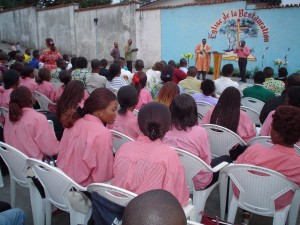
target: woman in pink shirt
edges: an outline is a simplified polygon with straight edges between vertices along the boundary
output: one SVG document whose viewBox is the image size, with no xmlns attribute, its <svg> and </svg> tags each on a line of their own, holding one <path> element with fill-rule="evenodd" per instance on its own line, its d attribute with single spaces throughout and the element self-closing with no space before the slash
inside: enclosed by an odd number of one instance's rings
<svg viewBox="0 0 300 225">
<path fill-rule="evenodd" d="M 120 107 L 115 122 L 111 125 L 106 126 L 110 129 L 120 132 L 134 139 L 138 139 L 137 138 L 141 133 L 138 126 L 137 118 L 138 117 L 133 114 L 133 110 L 134 110 L 138 100 L 138 93 L 136 89 L 132 86 L 128 85 L 129 86 L 124 86 L 119 89 L 117 96 Z"/>
<path fill-rule="evenodd" d="M 229 156 L 222 156 L 211 160 L 211 155 L 209 142 L 208 137 L 206 130 L 198 125 L 198 119 L 197 108 L 196 104 L 194 100 L 191 96 L 186 94 L 183 94 L 176 97 L 171 104 L 170 108 L 172 119 L 171 129 L 166 135 L 163 140 L 164 143 L 169 145 L 173 147 L 179 148 L 187 151 L 195 155 L 201 159 L 206 163 L 210 165 L 214 166 L 224 161 L 232 162 Z M 219 173 L 215 173 L 215 174 L 202 171 L 198 171 L 200 172 L 195 176 L 193 180 L 196 191 L 197 190 L 205 189 L 217 181 Z"/>
<path fill-rule="evenodd" d="M 10 69 L 3 73 L 3 79 L 4 89 L 0 90 L 0 107 L 4 107 L 7 108 L 9 107 L 10 95 L 13 90 L 18 87 L 18 86 L 20 82 L 20 77 L 17 71 Z"/>
<path fill-rule="evenodd" d="M 23 79 L 20 79 L 20 86 L 25 86 L 31 90 L 32 92 L 37 90 L 38 85 L 37 84 L 34 80 L 34 68 L 30 65 L 24 65 L 23 69 L 21 73 L 21 78 Z"/>
<path fill-rule="evenodd" d="M 59 146 L 59 152 L 57 160 L 57 166 L 62 169 L 65 173 L 80 185 L 85 186 L 95 182 L 105 182 L 111 180 L 113 177 L 113 173 L 112 169 L 114 160 L 113 156 L 112 137 L 110 130 L 106 128 L 106 124 L 111 124 L 115 121 L 118 104 L 116 97 L 112 92 L 104 88 L 99 88 L 94 90 L 84 104 L 83 108 L 79 107 L 76 110 L 71 108 L 64 113 L 61 118 L 62 123 L 65 128 L 64 133 Z"/>
<path fill-rule="evenodd" d="M 180 94 L 180 90 L 178 86 L 175 82 L 171 81 L 169 81 L 164 84 L 159 91 L 158 95 L 157 96 L 156 101 L 161 103 L 167 106 L 167 107 L 171 107 L 170 106 L 173 100 L 176 96 Z"/>
<path fill-rule="evenodd" d="M 56 91 L 54 86 L 51 82 L 50 84 L 51 75 L 50 70 L 46 68 L 41 68 L 38 73 L 38 84 L 37 91 L 42 94 L 44 95 L 53 102 L 57 101 L 56 100 Z"/>
<path fill-rule="evenodd" d="M 10 95 L 9 112 L 8 118 L 6 118 L 6 122 L 4 126 L 4 139 L 6 143 L 16 148 L 21 151 L 29 157 L 38 159 L 42 159 L 44 155 L 51 155 L 49 156 L 57 155 L 58 151 L 58 142 L 56 138 L 53 130 L 44 115 L 32 109 L 33 100 L 31 91 L 27 87 L 19 87 L 12 91 L 11 95 Z"/>
<path fill-rule="evenodd" d="M 187 204 L 189 199 L 189 194 L 186 181 L 184 169 L 175 150 L 161 142 L 161 140 L 169 129 L 171 122 L 171 117 L 169 109 L 161 103 L 153 102 L 142 107 L 138 115 L 138 123 L 140 130 L 143 134 L 139 136 L 136 141 L 125 143 L 119 150 L 116 155 L 113 169 L 114 177 L 112 184 L 138 194 L 140 194 L 153 189 L 163 189 L 172 193 L 184 207 Z"/>
<path fill-rule="evenodd" d="M 67 84 L 72 80 L 71 73 L 69 71 L 65 70 L 64 70 L 60 72 L 58 76 L 59 79 L 62 84 L 59 87 L 56 93 L 56 101 L 58 101 L 64 90 Z"/>
<path fill-rule="evenodd" d="M 133 76 L 132 80 L 132 84 L 136 89 L 138 91 L 139 97 L 138 102 L 135 108 L 135 109 L 140 110 L 142 106 L 150 102 L 152 102 L 152 98 L 150 92 L 146 89 L 145 88 L 147 81 L 147 75 L 143 72 L 138 72 Z"/>
<path fill-rule="evenodd" d="M 264 167 L 274 170 L 284 175 L 288 179 L 294 182 L 300 187 L 300 159 L 293 147 L 295 143 L 299 141 L 300 137 L 300 109 L 293 106 L 279 106 L 274 113 L 271 129 L 271 138 L 274 145 L 270 147 L 264 146 L 260 144 L 255 144 L 247 148 L 245 152 L 239 156 L 235 163 L 240 164 L 247 164 Z M 277 210 L 281 209 L 290 203 L 293 197 L 294 192 L 290 191 L 279 198 L 275 200 L 275 207 Z M 235 195 L 237 196 L 240 194 L 236 188 L 234 190 Z"/>
</svg>

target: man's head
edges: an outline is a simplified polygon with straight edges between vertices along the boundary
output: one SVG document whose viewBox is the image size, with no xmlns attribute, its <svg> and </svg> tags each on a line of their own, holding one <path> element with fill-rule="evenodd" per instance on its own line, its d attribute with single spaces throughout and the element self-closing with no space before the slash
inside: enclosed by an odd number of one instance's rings
<svg viewBox="0 0 300 225">
<path fill-rule="evenodd" d="M 187 75 L 188 76 L 195 77 L 197 74 L 197 68 L 195 66 L 191 66 L 188 68 Z"/>
<path fill-rule="evenodd" d="M 118 48 L 118 42 L 114 42 L 114 47 L 117 48 Z"/>
<path fill-rule="evenodd" d="M 174 60 L 169 60 L 168 63 L 168 65 L 170 65 L 174 67 L 176 67 L 176 64 Z"/>
<path fill-rule="evenodd" d="M 287 79 L 285 85 L 285 90 L 287 90 L 287 92 L 289 88 L 295 86 L 300 86 L 300 74 L 296 73 L 293 74 L 287 77 Z"/>
<path fill-rule="evenodd" d="M 180 62 L 180 67 L 186 67 L 187 65 L 187 60 L 185 58 L 181 58 L 179 64 Z"/>
<path fill-rule="evenodd" d="M 99 73 L 101 66 L 100 65 L 100 61 L 97 59 L 93 59 L 91 62 L 91 66 L 93 74 L 94 73 Z"/>
<path fill-rule="evenodd" d="M 204 95 L 207 96 L 212 96 L 215 92 L 215 88 L 216 90 L 215 86 L 214 81 L 213 81 L 209 79 L 205 79 L 207 80 L 202 81 L 201 85 L 201 89 Z"/>
<path fill-rule="evenodd" d="M 222 76 L 227 77 L 231 77 L 233 75 L 234 71 L 234 69 L 233 64 L 225 64 L 222 68 Z"/>
<path fill-rule="evenodd" d="M 24 54 L 20 52 L 16 54 L 15 57 L 15 61 L 19 62 L 23 62 L 24 60 Z"/>
<path fill-rule="evenodd" d="M 241 47 L 244 47 L 246 43 L 243 39 L 240 43 Z"/>
<path fill-rule="evenodd" d="M 108 64 L 108 61 L 106 59 L 102 59 L 101 58 L 100 63 L 101 68 L 106 68 Z"/>
<path fill-rule="evenodd" d="M 144 67 L 144 63 L 143 60 L 138 60 L 140 59 L 136 60 L 135 65 L 135 67 L 136 71 L 140 72 L 143 71 Z"/>
<path fill-rule="evenodd" d="M 58 67 L 62 69 L 63 70 L 65 70 L 67 67 L 67 62 L 66 61 L 62 59 L 58 59 L 56 62 L 57 66 Z"/>
<path fill-rule="evenodd" d="M 265 67 L 263 71 L 263 73 L 264 73 L 266 78 L 270 78 L 273 77 L 274 73 L 274 70 L 270 67 Z"/>
<path fill-rule="evenodd" d="M 38 59 L 39 57 L 39 51 L 38 50 L 34 50 L 32 54 L 33 54 L 33 58 L 34 58 Z"/>
<path fill-rule="evenodd" d="M 261 71 L 257 71 L 259 72 L 256 72 L 253 78 L 254 78 L 254 83 L 257 84 L 263 84 L 265 81 L 265 76 L 263 72 Z"/>
<path fill-rule="evenodd" d="M 202 39 L 202 44 L 205 45 L 206 45 L 206 39 Z"/>
<path fill-rule="evenodd" d="M 128 41 L 128 45 L 131 45 L 132 43 L 132 39 L 129 39 Z"/>
<path fill-rule="evenodd" d="M 184 225 L 188 224 L 182 207 L 176 198 L 170 193 L 164 190 L 152 190 L 139 195 L 133 199 L 127 206 L 124 212 L 122 223 L 124 225 Z"/>
</svg>

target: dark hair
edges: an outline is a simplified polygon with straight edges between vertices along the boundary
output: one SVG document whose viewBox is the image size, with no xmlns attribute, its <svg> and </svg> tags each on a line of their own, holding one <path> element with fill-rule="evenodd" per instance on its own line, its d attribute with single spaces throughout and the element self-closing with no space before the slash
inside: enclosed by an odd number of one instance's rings
<svg viewBox="0 0 300 225">
<path fill-rule="evenodd" d="M 98 68 L 99 66 L 100 68 L 100 61 L 97 59 L 93 59 L 91 62 L 91 66 L 92 70 L 94 70 Z"/>
<path fill-rule="evenodd" d="M 72 77 L 69 71 L 62 70 L 64 71 L 60 71 L 58 77 L 60 81 L 61 82 L 65 85 L 67 85 L 72 79 Z"/>
<path fill-rule="evenodd" d="M 185 58 L 181 58 L 179 63 L 181 67 L 183 67 L 187 65 L 187 60 Z"/>
<path fill-rule="evenodd" d="M 8 56 L 6 52 L 2 51 L 1 53 L 0 51 L 0 60 L 6 60 L 7 61 L 8 60 Z"/>
<path fill-rule="evenodd" d="M 175 69 L 176 65 L 176 64 L 174 60 L 169 60 L 168 63 L 168 65 L 170 65 L 174 67 Z"/>
<path fill-rule="evenodd" d="M 203 93 L 205 96 L 209 96 L 214 92 L 215 92 L 216 87 L 215 86 L 214 81 L 209 79 L 205 79 L 205 80 L 201 82 L 201 89 Z"/>
<path fill-rule="evenodd" d="M 264 73 L 266 78 L 270 78 L 273 77 L 274 73 L 274 70 L 270 67 L 265 67 L 263 71 L 263 73 Z"/>
<path fill-rule="evenodd" d="M 82 68 L 87 68 L 88 64 L 88 62 L 86 58 L 84 57 L 79 57 L 78 56 L 77 61 L 76 65 L 77 63 L 77 68 L 84 69 Z"/>
<path fill-rule="evenodd" d="M 21 74 L 22 78 L 25 77 L 30 77 L 34 71 L 34 67 L 30 66 L 32 65 L 26 64 L 25 64 L 22 70 Z"/>
<path fill-rule="evenodd" d="M 117 76 L 121 73 L 121 68 L 119 64 L 115 63 L 111 64 L 109 69 L 109 73 L 107 77 L 108 82 L 109 81 L 112 81 L 113 78 Z"/>
<path fill-rule="evenodd" d="M 138 92 L 139 95 L 140 93 L 140 92 L 146 85 L 147 81 L 147 77 L 146 73 L 142 72 L 138 72 L 133 76 L 131 85 L 135 87 Z"/>
<path fill-rule="evenodd" d="M 21 87 L 18 87 L 11 92 L 9 106 L 9 119 L 11 122 L 15 122 L 19 121 L 23 114 L 22 109 L 22 108 L 27 107 L 32 107 L 32 94 L 28 87 L 23 86 L 19 86 Z"/>
<path fill-rule="evenodd" d="M 277 132 L 282 139 L 285 144 L 292 145 L 298 142 L 300 138 L 300 109 L 296 107 L 292 106 L 279 106 L 276 110 L 272 117 L 273 117 L 272 128 L 275 132 Z"/>
<path fill-rule="evenodd" d="M 286 84 L 285 88 L 286 90 L 293 86 L 300 86 L 300 74 L 298 73 L 293 73 L 293 74 L 287 77 Z"/>
<path fill-rule="evenodd" d="M 37 50 L 35 50 L 32 52 L 33 58 L 38 58 L 39 56 L 39 51 Z"/>
<path fill-rule="evenodd" d="M 166 65 L 162 70 L 161 75 L 161 77 L 160 77 L 163 82 L 165 83 L 169 81 L 172 81 L 173 79 L 174 67 L 170 65 Z"/>
<path fill-rule="evenodd" d="M 254 83 L 259 84 L 263 84 L 265 81 L 265 74 L 261 71 L 257 71 L 259 72 L 256 72 L 253 78 L 254 78 Z"/>
<path fill-rule="evenodd" d="M 52 38 L 49 38 L 45 39 L 45 40 L 51 51 L 54 52 L 56 51 L 56 46 L 55 48 L 54 40 Z"/>
<path fill-rule="evenodd" d="M 76 57 L 72 57 L 71 59 L 72 69 L 76 69 L 77 67 L 77 61 L 78 57 L 74 56 Z"/>
<path fill-rule="evenodd" d="M 278 70 L 278 74 L 279 78 L 284 77 L 286 78 L 288 74 L 288 72 L 286 68 L 284 67 L 280 67 Z"/>
<path fill-rule="evenodd" d="M 171 114 L 168 108 L 164 105 L 160 103 L 156 102 L 152 102 L 143 106 L 139 112 L 138 117 L 138 123 L 140 131 L 146 136 L 150 138 L 153 141 L 157 139 L 162 139 L 165 135 L 168 130 L 169 130 L 171 123 Z"/>
<path fill-rule="evenodd" d="M 139 95 L 137 91 L 133 86 L 128 85 L 120 88 L 117 94 L 117 97 L 120 108 L 118 112 L 120 114 L 126 114 L 127 110 L 127 108 L 134 106 L 136 106 L 138 102 L 138 99 Z"/>
<path fill-rule="evenodd" d="M 40 83 L 40 84 L 44 81 L 45 81 L 49 82 L 51 78 L 51 74 L 49 69 L 45 68 L 41 68 L 38 73 L 38 83 Z"/>
<path fill-rule="evenodd" d="M 174 127 L 179 130 L 182 130 L 187 131 L 187 128 L 190 128 L 198 124 L 198 118 L 197 107 L 195 101 L 190 95 L 186 94 L 182 94 L 175 97 L 170 106 L 171 115 L 172 119 L 172 127 Z"/>
<path fill-rule="evenodd" d="M 225 64 L 222 68 L 222 76 L 227 77 L 229 77 L 233 74 L 234 70 L 233 64 Z"/>
<path fill-rule="evenodd" d="M 239 123 L 240 114 L 241 96 L 239 90 L 233 87 L 227 87 L 222 93 L 220 97 L 216 106 L 215 107 L 211 116 L 210 123 L 219 125 L 231 130 L 232 131 L 236 133 Z"/>
<path fill-rule="evenodd" d="M 20 52 L 18 52 L 15 56 L 15 61 L 23 63 L 24 61 L 24 54 Z"/>
<path fill-rule="evenodd" d="M 57 67 L 59 67 L 59 68 L 64 64 L 66 64 L 66 61 L 65 60 L 60 58 L 61 59 L 57 59 L 56 62 Z"/>
<path fill-rule="evenodd" d="M 10 67 L 10 69 L 16 70 L 19 74 L 22 74 L 22 72 L 24 68 L 24 64 L 20 62 L 17 62 L 13 63 Z"/>
<path fill-rule="evenodd" d="M 191 66 L 188 68 L 187 75 L 188 76 L 195 77 L 197 73 L 197 68 L 195 66 Z"/>
<path fill-rule="evenodd" d="M 162 70 L 164 66 L 161 62 L 157 62 L 153 65 L 152 70 L 157 71 L 162 71 Z"/>
<path fill-rule="evenodd" d="M 16 85 L 18 84 L 20 77 L 19 73 L 16 71 L 12 69 L 10 69 L 5 72 L 4 71 L 3 78 L 4 88 L 7 89 L 11 88 L 11 86 Z"/>
<path fill-rule="evenodd" d="M 144 68 L 144 64 L 143 60 L 136 60 L 135 65 L 136 72 L 137 71 L 142 71 Z"/>
<path fill-rule="evenodd" d="M 300 108 L 300 87 L 298 86 L 294 86 L 290 88 L 289 88 L 287 92 L 287 94 L 288 102 L 287 102 L 289 105 L 294 106 Z"/>
<path fill-rule="evenodd" d="M 166 83 L 161 87 L 161 88 L 157 96 L 156 101 L 161 103 L 169 107 L 175 97 L 180 94 L 180 91 L 178 86 L 175 82 L 171 81 L 170 81 Z"/>
<path fill-rule="evenodd" d="M 69 57 L 68 54 L 63 54 L 63 60 L 68 61 Z"/>
<path fill-rule="evenodd" d="M 111 102 L 116 100 L 116 97 L 114 93 L 109 90 L 105 88 L 96 88 L 86 100 L 84 103 L 84 107 L 82 108 L 78 107 L 76 111 L 73 107 L 73 109 L 69 109 L 69 110 L 62 114 L 61 121 L 63 125 L 65 128 L 69 128 L 73 126 L 76 121 L 82 117 L 87 114 L 91 114 L 97 111 L 98 110 L 106 109 L 109 105 Z"/>
<path fill-rule="evenodd" d="M 101 59 L 100 62 L 100 66 L 104 68 L 106 68 L 108 64 L 108 61 L 105 59 Z"/>
</svg>

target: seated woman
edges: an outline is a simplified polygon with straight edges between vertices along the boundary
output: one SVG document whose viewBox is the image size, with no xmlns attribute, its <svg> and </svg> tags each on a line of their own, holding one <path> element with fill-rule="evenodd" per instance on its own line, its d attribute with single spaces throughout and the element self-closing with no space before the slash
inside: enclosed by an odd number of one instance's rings
<svg viewBox="0 0 300 225">
<path fill-rule="evenodd" d="M 107 77 L 107 81 L 106 86 L 108 89 L 112 89 L 119 90 L 122 86 L 126 86 L 127 84 L 127 82 L 123 79 L 125 78 L 120 77 L 121 72 L 121 68 L 119 64 L 115 63 L 114 63 L 110 66 L 109 71 L 109 73 Z"/>
<path fill-rule="evenodd" d="M 57 101 L 56 100 L 56 91 L 54 86 L 51 82 L 50 84 L 51 75 L 50 70 L 49 70 L 46 68 L 41 68 L 38 73 L 37 83 L 38 83 L 37 91 L 44 95 L 53 102 Z"/>
<path fill-rule="evenodd" d="M 117 96 L 120 107 L 118 114 L 114 123 L 111 125 L 108 124 L 108 128 L 122 133 L 134 139 L 138 139 L 137 138 L 141 133 L 138 126 L 137 118 L 138 117 L 133 114 L 133 110 L 135 109 L 138 99 L 138 93 L 136 89 L 132 86 L 124 86 L 119 89 Z"/>
<path fill-rule="evenodd" d="M 23 79 L 20 79 L 20 86 L 25 86 L 29 88 L 32 92 L 37 90 L 38 85 L 37 84 L 33 79 L 34 77 L 34 68 L 31 66 L 27 64 L 25 64 L 21 72 L 21 78 Z"/>
<path fill-rule="evenodd" d="M 20 82 L 19 78 L 20 78 L 19 74 L 17 71 L 10 69 L 3 73 L 3 81 L 4 89 L 1 89 L 0 92 L 0 107 L 4 107 L 7 108 L 9 107 L 10 95 L 13 90 L 18 87 L 18 86 Z"/>
<path fill-rule="evenodd" d="M 274 113 L 271 129 L 271 138 L 274 145 L 272 146 L 264 146 L 260 144 L 255 144 L 247 148 L 243 154 L 239 156 L 235 163 L 238 164 L 248 164 L 263 167 L 274 170 L 284 175 L 288 179 L 294 182 L 299 186 L 300 184 L 300 158 L 293 147 L 295 143 L 299 141 L 300 137 L 300 109 L 293 106 L 279 106 Z M 280 209 L 291 203 L 293 192 L 290 191 L 275 201 L 275 205 L 276 209 Z M 238 196 L 238 191 L 234 190 L 235 195 Z"/>
<path fill-rule="evenodd" d="M 50 156 L 57 155 L 58 151 L 58 142 L 56 138 L 53 130 L 44 115 L 32 109 L 33 101 L 32 93 L 27 87 L 21 86 L 12 91 L 10 98 L 9 109 L 9 113 L 4 126 L 4 139 L 6 143 L 16 148 L 21 151 L 29 157 L 38 159 L 42 159 L 45 154 Z"/>
<path fill-rule="evenodd" d="M 62 84 L 59 87 L 56 93 L 56 101 L 58 101 L 64 90 L 66 86 L 72 79 L 70 72 L 66 70 L 62 70 L 64 71 L 60 71 L 58 76 L 59 80 Z"/>
<path fill-rule="evenodd" d="M 191 96 L 186 94 L 183 94 L 176 97 L 171 104 L 170 108 L 172 119 L 171 129 L 167 133 L 163 140 L 164 143 L 169 145 L 173 147 L 179 148 L 187 151 L 195 155 L 201 159 L 207 164 L 213 167 L 223 161 L 232 162 L 229 156 L 222 156 L 211 160 L 211 155 L 209 142 L 208 137 L 206 130 L 198 125 L 198 121 L 197 108 L 196 104 L 194 100 Z M 218 173 L 213 174 L 208 172 L 201 171 L 193 178 L 194 185 L 196 190 L 199 190 L 207 188 L 218 180 Z"/>
<path fill-rule="evenodd" d="M 105 182 L 110 180 L 113 178 L 113 174 L 112 170 L 114 158 L 113 158 L 112 135 L 109 129 L 105 128 L 106 124 L 111 124 L 115 121 L 118 104 L 115 95 L 107 89 L 103 88 L 99 88 L 94 90 L 84 104 L 83 108 L 79 107 L 76 110 L 72 108 L 63 113 L 61 119 L 62 123 L 65 128 L 59 147 L 59 152 L 57 160 L 57 166 L 65 172 L 70 177 L 80 185 L 85 186 L 95 182 Z"/>
<path fill-rule="evenodd" d="M 147 80 L 147 75 L 143 72 L 138 72 L 133 76 L 132 80 L 132 84 L 136 89 L 137 90 L 139 95 L 138 102 L 135 108 L 135 109 L 140 110 L 142 106 L 150 102 L 152 102 L 152 98 L 150 92 L 146 89 L 145 88 Z"/>
<path fill-rule="evenodd" d="M 160 77 L 161 81 L 153 84 L 151 87 L 151 95 L 153 99 L 157 99 L 156 98 L 162 86 L 168 82 L 173 80 L 173 78 L 174 68 L 170 65 L 165 65 L 162 70 L 161 75 Z"/>
<path fill-rule="evenodd" d="M 204 116 L 200 123 L 201 124 L 214 124 L 222 126 L 236 133 L 246 142 L 247 142 L 251 139 L 256 136 L 255 128 L 253 123 L 245 112 L 240 109 L 241 101 L 241 96 L 239 90 L 233 87 L 227 87 L 222 93 L 220 97 L 216 106 L 211 108 Z"/>
<path fill-rule="evenodd" d="M 125 143 L 119 150 L 116 155 L 113 171 L 114 177 L 112 184 L 138 194 L 140 194 L 153 189 L 163 189 L 169 191 L 178 199 L 182 206 L 185 206 L 188 202 L 189 198 L 189 194 L 186 181 L 184 169 L 175 150 L 168 146 L 162 143 L 161 139 L 163 138 L 170 127 L 171 121 L 171 117 L 169 109 L 161 103 L 153 102 L 142 107 L 138 115 L 138 124 L 143 135 L 140 135 L 136 141 Z"/>
<path fill-rule="evenodd" d="M 170 106 L 174 98 L 180 94 L 180 90 L 178 86 L 175 82 L 171 81 L 168 82 L 163 85 L 165 86 L 162 86 L 157 96 L 156 101 L 161 103 L 167 106 L 167 107 L 171 107 Z"/>
</svg>

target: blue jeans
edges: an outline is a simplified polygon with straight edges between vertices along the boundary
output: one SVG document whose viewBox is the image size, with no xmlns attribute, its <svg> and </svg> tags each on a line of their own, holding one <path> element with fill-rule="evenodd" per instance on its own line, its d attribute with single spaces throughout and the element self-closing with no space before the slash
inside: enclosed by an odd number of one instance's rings
<svg viewBox="0 0 300 225">
<path fill-rule="evenodd" d="M 26 220 L 25 214 L 21 209 L 15 208 L 0 213 L 0 224 L 3 225 L 25 225 L 25 218 Z"/>
</svg>

